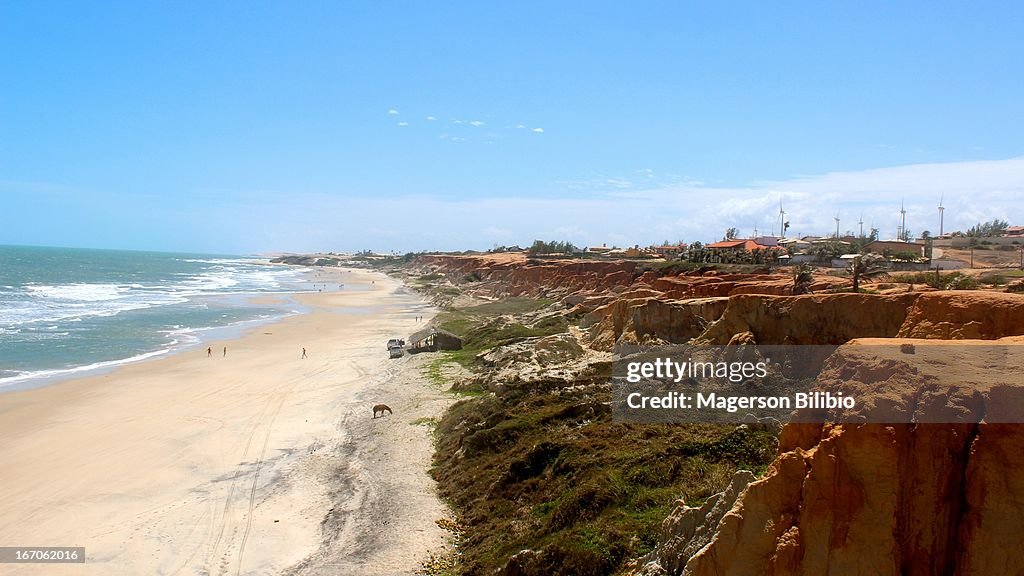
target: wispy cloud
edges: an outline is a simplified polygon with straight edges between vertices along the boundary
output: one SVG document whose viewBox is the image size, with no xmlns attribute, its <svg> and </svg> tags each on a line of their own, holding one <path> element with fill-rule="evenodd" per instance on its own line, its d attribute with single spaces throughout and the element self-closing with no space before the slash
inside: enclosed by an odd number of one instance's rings
<svg viewBox="0 0 1024 576">
<path fill-rule="evenodd" d="M 469 122 L 470 125 L 476 127 L 484 126 L 485 122 L 477 120 L 476 120 Z"/>
<path fill-rule="evenodd" d="M 279 203 L 260 203 L 266 213 L 247 215 L 235 233 L 273 228 L 276 244 L 254 248 L 281 250 L 360 249 L 400 250 L 489 248 L 492 242 L 527 244 L 535 239 L 565 239 L 581 245 L 655 243 L 664 240 L 719 240 L 727 227 L 739 227 L 741 234 L 777 232 L 779 201 L 783 201 L 791 234 L 826 234 L 835 229 L 834 215 L 840 210 L 842 231 L 858 229 L 857 221 L 863 216 L 865 229 L 877 227 L 883 237 L 893 237 L 899 222 L 899 198 L 903 198 L 907 212 L 907 227 L 915 233 L 938 230 L 938 199 L 945 196 L 945 231 L 964 230 L 979 221 L 1000 218 L 1015 224 L 1024 223 L 1024 157 L 1006 160 L 912 165 L 874 170 L 833 173 L 727 188 L 690 183 L 644 188 L 634 181 L 630 187 L 619 188 L 606 177 L 605 192 L 576 191 L 574 197 L 539 196 L 453 199 L 418 197 L 358 197 L 310 194 L 296 203 L 294 195 L 281 194 Z M 435 234 L 414 239 L 400 231 L 421 226 L 427 217 Z M 355 213 L 364 215 L 347 227 L 336 227 L 336 215 Z M 370 229 L 385 220 L 393 234 Z M 483 222 L 480 229 L 466 228 L 465 222 Z"/>
<path fill-rule="evenodd" d="M 399 114 L 398 110 L 394 109 L 390 109 L 386 112 L 390 115 L 395 115 Z"/>
<path fill-rule="evenodd" d="M 531 131 L 535 133 L 543 133 L 545 129 L 538 127 L 537 128 L 533 128 Z"/>
<path fill-rule="evenodd" d="M 401 121 L 403 122 L 398 122 L 397 125 L 401 127 L 404 127 L 409 125 L 409 123 L 407 122 Z"/>
<path fill-rule="evenodd" d="M 431 121 L 435 121 L 436 119 L 436 117 L 432 116 L 428 116 L 427 115 L 426 120 Z"/>
</svg>

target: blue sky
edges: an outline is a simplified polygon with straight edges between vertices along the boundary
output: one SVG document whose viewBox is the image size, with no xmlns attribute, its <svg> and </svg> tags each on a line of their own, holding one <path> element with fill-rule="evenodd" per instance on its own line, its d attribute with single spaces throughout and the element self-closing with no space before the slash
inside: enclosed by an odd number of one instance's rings
<svg viewBox="0 0 1024 576">
<path fill-rule="evenodd" d="M 937 229 L 937 202 L 944 195 L 948 230 L 997 216 L 1024 224 L 1024 39 L 1024 9 L 1020 3 L 606 2 L 427 3 L 423 2 L 108 2 L 5 2 L 0 5 L 0 243 L 233 252 L 332 250 L 478 249 L 540 238 L 623 244 L 718 239 L 729 225 L 748 233 L 774 228 L 780 199 L 787 207 L 794 232 L 831 231 L 837 211 L 850 230 L 859 218 L 894 236 L 900 200 L 907 204 L 910 230 Z"/>
</svg>

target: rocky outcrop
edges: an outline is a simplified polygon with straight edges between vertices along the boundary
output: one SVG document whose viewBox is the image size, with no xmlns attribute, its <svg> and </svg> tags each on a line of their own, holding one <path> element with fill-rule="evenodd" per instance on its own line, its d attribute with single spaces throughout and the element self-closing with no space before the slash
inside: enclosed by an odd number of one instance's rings
<svg viewBox="0 0 1024 576">
<path fill-rule="evenodd" d="M 302 266 L 316 266 L 320 267 L 327 266 L 340 266 L 344 261 L 342 258 L 334 256 L 310 255 L 289 255 L 271 258 L 270 262 L 276 264 L 282 264 Z"/>
<path fill-rule="evenodd" d="M 453 282 L 470 281 L 482 282 L 483 286 L 494 295 L 509 296 L 546 296 L 563 295 L 586 290 L 604 290 L 617 286 L 625 287 L 631 285 L 638 275 L 636 262 L 630 261 L 552 260 L 527 260 L 523 254 L 497 254 L 493 255 L 425 255 L 417 257 L 415 266 L 443 273 Z"/>
<path fill-rule="evenodd" d="M 453 283 L 476 282 L 476 291 L 493 296 L 530 296 L 563 297 L 573 294 L 586 293 L 590 296 L 601 296 L 613 291 L 650 290 L 667 300 L 719 297 L 747 294 L 786 295 L 792 292 L 792 279 L 789 274 L 728 274 L 709 269 L 677 274 L 643 268 L 643 264 L 637 261 L 615 260 L 532 259 L 521 253 L 449 255 L 421 255 L 416 258 L 413 265 L 423 271 L 443 273 Z M 810 287 L 813 292 L 848 287 L 849 280 L 827 276 L 817 276 Z"/>
<path fill-rule="evenodd" d="M 1016 464 L 1024 444 L 1024 385 L 1015 374 L 1024 353 L 1024 338 L 938 343 L 925 340 L 856 340 L 840 348 L 828 362 L 818 381 L 822 389 L 858 395 L 859 416 L 880 423 L 788 424 L 781 435 L 779 455 L 764 477 L 750 484 L 716 525 L 714 537 L 697 552 L 667 545 L 680 531 L 672 532 L 659 549 L 659 566 L 668 573 L 692 576 L 774 574 L 971 575 L 1020 573 L 1019 552 L 1024 546 L 1024 533 L 1018 526 L 1024 511 L 1024 474 Z M 681 507 L 665 523 L 666 531 L 673 527 L 674 518 L 688 513 Z M 885 424 L 912 417 L 917 424 Z"/>
<path fill-rule="evenodd" d="M 730 298 L 722 316 L 695 339 L 695 343 L 726 345 L 736 334 L 750 332 L 757 343 L 765 345 L 800 344 L 841 344 L 858 337 L 894 337 L 899 333 L 918 294 L 880 295 L 842 293 L 836 294 L 789 296 L 739 295 Z"/>
<path fill-rule="evenodd" d="M 662 524 L 661 539 L 656 549 L 638 562 L 640 568 L 637 572 L 637 576 L 662 576 L 668 574 L 679 574 L 683 570 L 686 560 L 710 543 L 715 534 L 714 530 L 725 516 L 733 507 L 738 497 L 755 478 L 753 472 L 742 470 L 735 473 L 726 490 L 707 499 L 702 506 L 690 507 L 682 501 Z"/>
<path fill-rule="evenodd" d="M 792 295 L 792 280 L 788 275 L 772 274 L 720 274 L 710 272 L 698 275 L 689 274 L 663 277 L 652 282 L 651 287 L 670 297 L 679 298 L 721 297 L 743 294 Z M 833 277 L 823 276 L 816 278 L 809 288 L 814 292 L 849 286 L 849 281 Z"/>
<path fill-rule="evenodd" d="M 480 377 L 468 380 L 463 384 L 470 389 L 484 389 L 499 395 L 511 392 L 520 393 L 530 390 L 540 391 L 570 387 L 576 384 L 581 375 L 589 374 L 602 362 L 610 361 L 608 355 L 592 351 L 582 346 L 572 333 L 562 333 L 549 336 L 526 338 L 517 342 L 497 347 L 478 356 L 478 365 L 486 369 Z"/>
<path fill-rule="evenodd" d="M 921 294 L 914 304 L 899 332 L 899 337 L 910 338 L 951 339 L 992 339 L 1024 333 L 1024 295 L 1003 293 L 975 291 L 945 291 Z"/>
<path fill-rule="evenodd" d="M 597 350 L 611 350 L 616 343 L 645 343 L 654 341 L 668 343 L 684 343 L 703 332 L 708 325 L 719 317 L 726 308 L 729 298 L 705 298 L 682 300 L 665 300 L 653 297 L 631 299 L 616 299 L 586 315 L 581 322 L 581 327 L 589 330 L 591 338 L 590 345 Z"/>
</svg>

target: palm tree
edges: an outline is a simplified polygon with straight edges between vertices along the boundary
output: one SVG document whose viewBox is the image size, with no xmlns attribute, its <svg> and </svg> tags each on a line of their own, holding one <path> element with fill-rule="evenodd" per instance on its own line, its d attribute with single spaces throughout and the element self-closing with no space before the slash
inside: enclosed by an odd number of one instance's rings
<svg viewBox="0 0 1024 576">
<path fill-rule="evenodd" d="M 888 263 L 884 257 L 873 253 L 867 254 L 859 254 L 852 259 L 848 266 L 848 270 L 851 274 L 853 279 L 853 292 L 859 292 L 859 284 L 861 278 L 867 278 L 881 275 L 888 272 Z"/>
<path fill-rule="evenodd" d="M 811 293 L 810 286 L 813 282 L 813 276 L 811 271 L 811 267 L 806 264 L 798 264 L 793 269 L 793 283 L 791 291 L 792 295 L 801 295 Z"/>
</svg>

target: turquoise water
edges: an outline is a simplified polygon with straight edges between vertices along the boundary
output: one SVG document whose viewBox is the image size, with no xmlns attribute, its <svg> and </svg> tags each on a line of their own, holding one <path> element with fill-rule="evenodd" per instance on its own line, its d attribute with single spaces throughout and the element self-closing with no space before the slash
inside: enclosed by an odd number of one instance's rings
<svg viewBox="0 0 1024 576">
<path fill-rule="evenodd" d="M 122 251 L 10 246 L 0 246 L 0 388 L 43 382 L 84 373 L 163 354 L 192 345 L 225 330 L 238 329 L 298 312 L 298 306 L 285 297 L 281 305 L 259 306 L 249 303 L 249 295 L 272 293 L 286 294 L 312 289 L 305 269 L 268 265 L 267 260 L 245 257 Z"/>
</svg>

